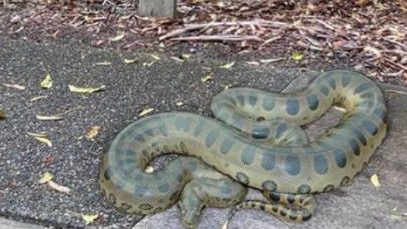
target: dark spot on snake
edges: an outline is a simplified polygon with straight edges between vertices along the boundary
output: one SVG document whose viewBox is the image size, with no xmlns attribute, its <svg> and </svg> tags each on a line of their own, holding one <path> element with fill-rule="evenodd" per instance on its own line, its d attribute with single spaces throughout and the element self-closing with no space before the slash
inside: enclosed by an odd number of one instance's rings
<svg viewBox="0 0 407 229">
<path fill-rule="evenodd" d="M 148 187 L 141 185 L 136 185 L 134 188 L 134 192 L 137 196 L 142 197 L 145 195 L 148 190 Z"/>
<path fill-rule="evenodd" d="M 255 148 L 251 146 L 246 146 L 248 147 L 244 148 L 241 154 L 241 159 L 243 163 L 243 164 L 248 165 L 252 164 L 253 161 L 256 154 L 256 150 Z"/>
<path fill-rule="evenodd" d="M 216 141 L 219 135 L 219 131 L 217 130 L 211 130 L 208 134 L 205 141 L 205 146 L 208 148 L 210 148 Z"/>
<path fill-rule="evenodd" d="M 303 214 L 302 219 L 302 221 L 306 221 L 312 218 L 312 214 L 311 213 L 307 211 L 307 212 Z"/>
<path fill-rule="evenodd" d="M 361 155 L 360 154 L 360 148 L 358 143 L 355 139 L 351 139 L 348 143 L 351 148 L 352 152 L 357 156 Z"/>
<path fill-rule="evenodd" d="M 297 201 L 301 204 L 305 201 L 305 197 L 303 195 L 299 195 L 299 200 Z"/>
<path fill-rule="evenodd" d="M 277 213 L 279 210 L 279 208 L 275 206 L 273 206 L 271 210 L 275 213 Z"/>
<path fill-rule="evenodd" d="M 221 144 L 220 148 L 220 152 L 225 155 L 226 154 L 227 154 L 235 143 L 234 139 L 229 136 L 227 136 L 223 141 Z"/>
<path fill-rule="evenodd" d="M 289 217 L 289 219 L 294 221 L 297 220 L 297 215 L 293 214 L 290 214 Z"/>
<path fill-rule="evenodd" d="M 236 98 L 240 104 L 240 105 L 244 105 L 245 104 L 245 100 L 243 95 L 240 94 L 236 96 Z"/>
<path fill-rule="evenodd" d="M 273 169 L 275 164 L 275 155 L 271 153 L 264 152 L 262 158 L 261 165 L 263 169 L 268 171 Z"/>
<path fill-rule="evenodd" d="M 257 123 L 258 122 L 265 121 L 266 120 L 265 117 L 261 116 L 260 116 L 256 118 Z"/>
<path fill-rule="evenodd" d="M 333 190 L 334 189 L 334 185 L 330 184 L 326 186 L 323 190 L 323 192 L 329 192 Z"/>
<path fill-rule="evenodd" d="M 314 157 L 314 164 L 315 170 L 317 173 L 322 175 L 327 173 L 328 171 L 329 165 L 328 167 L 328 162 L 325 156 L 323 155 L 317 155 L 315 156 Z"/>
<path fill-rule="evenodd" d="M 160 151 L 159 144 L 157 142 L 153 142 L 152 144 L 151 142 L 151 147 L 152 147 L 154 151 L 159 152 Z"/>
<path fill-rule="evenodd" d="M 335 90 L 336 88 L 336 83 L 335 79 L 329 79 L 328 82 L 329 86 L 333 89 Z"/>
<path fill-rule="evenodd" d="M 266 191 L 270 191 L 273 192 L 277 189 L 277 185 L 274 181 L 270 180 L 267 180 L 263 182 L 262 185 L 262 189 Z"/>
<path fill-rule="evenodd" d="M 299 101 L 297 99 L 289 98 L 288 100 L 287 98 L 286 105 L 286 113 L 290 115 L 297 115 L 299 112 Z"/>
<path fill-rule="evenodd" d="M 114 205 L 116 205 L 116 201 L 117 203 L 116 198 L 112 193 L 109 193 L 108 198 L 107 196 L 108 201 Z"/>
<path fill-rule="evenodd" d="M 301 163 L 300 158 L 296 155 L 289 155 L 286 157 L 285 164 L 285 169 L 288 174 L 293 176 L 298 175 L 301 169 Z"/>
<path fill-rule="evenodd" d="M 271 111 L 275 106 L 275 101 L 271 98 L 263 98 L 263 102 L 262 105 L 264 109 L 264 110 L 269 111 Z"/>
<path fill-rule="evenodd" d="M 311 94 L 306 97 L 308 106 L 311 111 L 313 111 L 317 109 L 319 105 L 319 101 L 318 97 L 314 94 Z"/>
<path fill-rule="evenodd" d="M 347 87 L 350 82 L 351 79 L 349 75 L 343 75 L 341 79 L 342 81 L 342 87 Z"/>
<path fill-rule="evenodd" d="M 301 194 L 307 194 L 311 193 L 311 187 L 308 185 L 305 184 L 301 185 L 298 189 L 298 193 Z"/>
<path fill-rule="evenodd" d="M 145 142 L 145 140 L 142 134 L 143 133 L 136 133 L 135 137 L 134 135 L 134 139 L 135 139 L 140 142 Z"/>
<path fill-rule="evenodd" d="M 180 144 L 180 146 L 182 153 L 187 154 L 188 152 L 185 142 L 181 141 Z"/>
<path fill-rule="evenodd" d="M 150 128 L 151 129 L 147 129 L 143 132 L 146 134 L 150 136 L 153 136 L 154 135 L 154 131 Z"/>
<path fill-rule="evenodd" d="M 354 91 L 354 94 L 359 94 L 364 91 L 372 87 L 373 83 L 369 82 L 365 82 L 367 83 L 363 83 L 357 86 Z"/>
<path fill-rule="evenodd" d="M 238 181 L 243 184 L 248 184 L 250 182 L 249 177 L 245 174 L 241 172 L 238 172 L 236 175 L 236 177 L 237 181 Z"/>
<path fill-rule="evenodd" d="M 287 216 L 287 210 L 286 210 L 282 208 L 281 210 L 280 208 L 280 215 L 284 217 Z"/>
<path fill-rule="evenodd" d="M 168 134 L 167 128 L 165 124 L 161 124 L 163 125 L 159 125 L 158 128 L 158 129 L 161 135 L 162 134 L 163 136 L 167 136 Z"/>
<path fill-rule="evenodd" d="M 110 170 L 109 168 L 106 168 L 103 174 L 104 178 L 106 181 L 110 180 L 111 177 Z"/>
<path fill-rule="evenodd" d="M 287 127 L 287 123 L 283 122 L 281 122 L 276 129 L 276 133 L 275 138 L 278 139 L 284 134 L 285 131 L 286 133 Z"/>
<path fill-rule="evenodd" d="M 276 203 L 279 203 L 281 199 L 281 197 L 280 193 L 270 192 L 268 196 L 271 202 L 272 201 Z"/>
<path fill-rule="evenodd" d="M 139 209 L 141 209 L 143 211 L 148 211 L 154 208 L 153 207 L 153 206 L 148 203 L 144 203 L 140 205 L 139 204 Z"/>
<path fill-rule="evenodd" d="M 322 84 L 319 88 L 320 91 L 323 95 L 328 96 L 329 94 L 329 90 L 330 92 L 329 88 L 323 85 Z"/>
<path fill-rule="evenodd" d="M 342 180 L 340 184 L 342 186 L 347 185 L 349 183 L 350 179 L 348 176 L 345 176 Z"/>
<path fill-rule="evenodd" d="M 257 125 L 253 128 L 252 133 L 252 138 L 257 139 L 265 139 L 269 136 L 270 132 L 270 128 L 263 126 L 257 126 Z"/>
<path fill-rule="evenodd" d="M 165 182 L 166 183 L 164 183 L 159 186 L 158 185 L 158 189 L 161 193 L 165 193 L 169 191 L 170 186 L 169 184 Z"/>
<path fill-rule="evenodd" d="M 196 137 L 200 135 L 205 126 L 205 122 L 201 119 L 200 120 L 194 131 L 194 136 Z"/>
<path fill-rule="evenodd" d="M 378 130 L 378 128 L 373 122 L 366 120 L 365 119 L 362 123 L 363 127 L 373 136 L 373 135 L 377 134 Z"/>
<path fill-rule="evenodd" d="M 255 106 L 257 102 L 258 99 L 256 95 L 249 95 L 249 103 L 251 106 Z"/>
<path fill-rule="evenodd" d="M 364 147 L 367 143 L 367 141 L 365 137 L 362 132 L 361 132 L 357 129 L 356 128 L 352 128 L 352 132 L 356 135 L 356 137 Z"/>
<path fill-rule="evenodd" d="M 265 211 L 265 206 L 262 202 L 259 207 L 260 207 L 260 210 Z"/>
<path fill-rule="evenodd" d="M 129 204 L 125 203 L 121 203 L 121 206 L 118 208 L 126 212 L 133 207 Z"/>
<path fill-rule="evenodd" d="M 341 168 L 344 168 L 346 166 L 347 162 L 346 153 L 341 149 L 335 149 L 333 152 L 336 164 Z"/>
<path fill-rule="evenodd" d="M 293 204 L 295 201 L 295 195 L 291 194 L 287 194 L 286 198 L 287 198 L 288 203 Z"/>
</svg>

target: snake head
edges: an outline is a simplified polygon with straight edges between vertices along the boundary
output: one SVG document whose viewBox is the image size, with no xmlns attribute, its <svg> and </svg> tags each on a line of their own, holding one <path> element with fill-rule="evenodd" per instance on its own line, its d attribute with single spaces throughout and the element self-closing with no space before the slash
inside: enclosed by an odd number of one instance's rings
<svg viewBox="0 0 407 229">
<path fill-rule="evenodd" d="M 199 201 L 195 201 L 190 199 L 188 200 L 183 199 L 185 200 L 181 200 L 178 202 L 178 206 L 180 210 L 181 216 L 181 221 L 182 225 L 186 228 L 196 228 L 200 220 L 202 209 L 203 211 L 204 205 Z"/>
</svg>

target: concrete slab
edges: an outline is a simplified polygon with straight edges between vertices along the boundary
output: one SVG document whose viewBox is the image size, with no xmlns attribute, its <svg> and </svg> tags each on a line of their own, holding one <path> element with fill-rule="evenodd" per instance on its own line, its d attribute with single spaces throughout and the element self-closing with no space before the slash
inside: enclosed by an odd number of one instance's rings
<svg viewBox="0 0 407 229">
<path fill-rule="evenodd" d="M 267 65 L 253 66 L 238 57 L 211 59 L 201 56 L 181 62 L 164 53 L 154 53 L 160 60 L 148 53 L 125 53 L 109 50 L 94 49 L 74 42 L 56 43 L 36 43 L 20 40 L 15 41 L 0 37 L 0 109 L 6 112 L 8 118 L 0 122 L 0 216 L 56 228 L 180 228 L 176 209 L 172 209 L 137 222 L 141 217 L 121 214 L 104 201 L 97 184 L 97 171 L 100 155 L 109 145 L 114 136 L 124 127 L 138 118 L 138 113 L 146 107 L 152 107 L 157 112 L 181 110 L 210 116 L 209 106 L 210 98 L 228 86 L 245 86 L 280 92 L 292 81 L 310 70 L 275 68 Z M 329 193 L 317 195 L 318 207 L 315 217 L 305 224 L 284 224 L 273 217 L 254 210 L 243 210 L 238 212 L 230 223 L 229 228 L 397 228 L 405 228 L 407 224 L 406 214 L 407 188 L 407 155 L 404 151 L 407 147 L 407 112 L 406 95 L 388 94 L 390 111 L 389 118 L 391 125 L 389 136 L 366 168 L 350 186 Z M 218 228 L 224 223 L 228 210 L 208 209 L 199 228 Z M 39 182 L 43 173 L 48 171 L 53 174 L 55 183 L 72 189 L 71 194 L 61 193 Z M 97 87 L 106 84 L 105 91 L 92 94 L 76 94 L 69 91 L 68 85 Z M 49 146 L 34 139 L 27 132 L 37 133 L 46 131 L 53 145 Z M 59 121 L 39 121 L 35 115 L 50 115 L 61 114 L 64 119 Z M 51 89 L 41 89 L 40 83 L 48 72 L 54 81 Z M 98 136 L 93 140 L 86 139 L 85 135 L 92 126 L 101 126 Z M 382 185 L 378 188 L 373 187 L 369 179 L 372 174 L 378 174 Z M 86 214 L 97 214 L 99 218 L 87 225 L 81 216 Z M 230 69 L 219 68 L 223 65 L 232 61 L 236 64 Z M 25 86 L 23 91 L 2 84 Z M 201 82 L 201 78 L 211 75 L 212 81 Z M 330 125 L 333 117 L 325 116 L 326 124 Z M 313 133 L 321 131 L 311 126 L 307 130 Z M 124 60 L 137 60 L 132 64 L 126 64 Z M 259 193 L 249 192 L 253 197 Z M 46 96 L 33 101 L 37 96 Z M 293 85 L 302 85 L 296 81 Z M 183 102 L 180 107 L 177 102 Z"/>
<path fill-rule="evenodd" d="M 44 227 L 33 224 L 25 223 L 20 222 L 3 218 L 0 217 L 0 229 L 43 229 Z"/>
</svg>

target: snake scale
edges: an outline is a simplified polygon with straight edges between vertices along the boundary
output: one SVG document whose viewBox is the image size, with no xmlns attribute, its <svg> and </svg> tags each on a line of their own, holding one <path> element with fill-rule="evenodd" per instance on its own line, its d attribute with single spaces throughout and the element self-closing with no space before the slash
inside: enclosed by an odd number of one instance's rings
<svg viewBox="0 0 407 229">
<path fill-rule="evenodd" d="M 341 70 L 320 73 L 304 90 L 293 93 L 282 94 L 265 92 L 249 88 L 231 88 L 220 93 L 213 98 L 210 108 L 217 120 L 194 114 L 181 112 L 162 113 L 143 118 L 131 124 L 121 131 L 113 141 L 109 149 L 103 156 L 100 168 L 100 185 L 108 201 L 126 212 L 138 214 L 153 214 L 168 208 L 178 202 L 181 212 L 181 221 L 185 227 L 191 228 L 197 225 L 202 209 L 209 206 L 214 207 L 256 208 L 270 213 L 284 220 L 301 222 L 309 219 L 313 215 L 316 205 L 312 194 L 330 191 L 335 188 L 347 184 L 367 163 L 374 152 L 381 144 L 386 134 L 386 107 L 383 95 L 375 83 L 360 73 Z M 338 124 L 328 130 L 314 141 L 309 143 L 299 126 L 312 122 L 324 114 L 333 104 L 343 107 L 346 111 Z M 169 153 L 175 153 L 194 157 L 180 157 L 170 162 L 162 169 L 149 173 L 144 170 L 155 157 Z M 247 191 L 246 186 L 261 190 L 269 201 L 244 201 Z"/>
</svg>

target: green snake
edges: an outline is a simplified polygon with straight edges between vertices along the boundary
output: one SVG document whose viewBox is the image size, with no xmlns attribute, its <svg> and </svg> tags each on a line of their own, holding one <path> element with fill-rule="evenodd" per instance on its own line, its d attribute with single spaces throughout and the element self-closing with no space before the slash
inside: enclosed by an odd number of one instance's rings
<svg viewBox="0 0 407 229">
<path fill-rule="evenodd" d="M 315 202 L 312 194 L 330 191 L 335 188 L 347 184 L 368 162 L 373 153 L 381 144 L 386 134 L 386 107 L 383 95 L 375 83 L 360 73 L 341 70 L 320 73 L 307 88 L 298 92 L 282 94 L 265 92 L 249 88 L 233 88 L 225 90 L 214 97 L 211 104 L 211 109 L 217 120 L 194 114 L 181 112 L 160 113 L 143 118 L 126 127 L 114 139 L 109 149 L 103 156 L 100 168 L 100 185 L 108 201 L 118 208 L 127 212 L 146 215 L 163 211 L 178 202 L 181 212 L 181 221 L 185 227 L 194 228 L 199 220 L 202 209 L 209 206 L 214 207 L 256 208 L 270 213 L 284 220 L 301 222 L 309 219 L 314 214 Z M 333 105 L 342 106 L 346 111 L 338 124 L 328 130 L 312 142 L 308 142 L 299 125 L 309 124 L 323 115 Z M 173 153 L 194 157 L 177 157 L 160 170 L 149 173 L 144 170 L 156 156 Z M 244 201 L 247 191 L 246 186 L 261 190 L 269 201 Z"/>
</svg>

